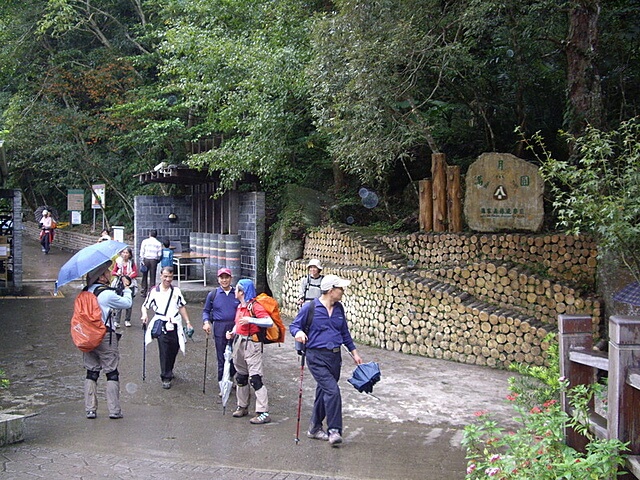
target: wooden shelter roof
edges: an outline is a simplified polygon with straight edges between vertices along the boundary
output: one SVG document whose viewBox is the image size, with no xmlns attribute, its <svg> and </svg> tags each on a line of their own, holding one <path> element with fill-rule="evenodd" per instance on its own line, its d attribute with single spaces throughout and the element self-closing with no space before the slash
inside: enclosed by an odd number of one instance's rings
<svg viewBox="0 0 640 480">
<path fill-rule="evenodd" d="M 159 183 L 185 185 L 194 185 L 211 183 L 219 181 L 219 175 L 215 174 L 213 175 L 206 171 L 202 171 L 190 168 L 185 165 L 166 165 L 161 163 L 152 170 L 133 175 L 138 178 L 141 183 Z"/>
</svg>

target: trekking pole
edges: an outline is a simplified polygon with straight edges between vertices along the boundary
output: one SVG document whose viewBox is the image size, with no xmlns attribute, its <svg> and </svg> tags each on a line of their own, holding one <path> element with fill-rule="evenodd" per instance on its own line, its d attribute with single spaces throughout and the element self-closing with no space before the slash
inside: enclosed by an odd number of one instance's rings
<svg viewBox="0 0 640 480">
<path fill-rule="evenodd" d="M 146 377 L 146 342 L 145 338 L 147 325 L 144 322 L 142 326 L 143 332 L 143 353 L 142 374 L 142 378 L 143 382 L 145 381 Z"/>
<path fill-rule="evenodd" d="M 204 367 L 204 371 L 203 386 L 202 393 L 205 394 L 206 376 L 207 365 L 208 349 L 209 339 L 209 335 L 207 334 L 205 345 L 205 352 Z"/>
<path fill-rule="evenodd" d="M 300 380 L 299 393 L 297 415 L 297 420 L 295 442 L 297 446 L 299 442 L 300 425 L 301 417 L 301 411 L 303 388 L 303 381 L 304 369 L 306 353 L 306 349 L 303 344 L 301 352 L 301 365 Z"/>
</svg>

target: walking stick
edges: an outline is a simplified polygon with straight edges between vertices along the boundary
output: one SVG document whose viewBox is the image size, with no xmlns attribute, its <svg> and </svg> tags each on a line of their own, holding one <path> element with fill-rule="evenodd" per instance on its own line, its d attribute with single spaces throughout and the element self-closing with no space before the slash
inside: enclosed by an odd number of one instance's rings
<svg viewBox="0 0 640 480">
<path fill-rule="evenodd" d="M 207 335 L 205 345 L 205 352 L 204 367 L 204 371 L 203 386 L 202 393 L 205 394 L 206 376 L 207 365 L 208 349 L 209 339 L 209 335 Z"/>
<path fill-rule="evenodd" d="M 143 352 L 142 373 L 142 378 L 143 382 L 145 381 L 146 377 L 146 342 L 145 338 L 147 325 L 144 322 L 142 327 L 143 331 Z"/>
<path fill-rule="evenodd" d="M 296 342 L 296 348 L 301 356 L 301 370 L 300 377 L 299 396 L 298 403 L 297 420 L 295 442 L 298 446 L 299 440 L 302 399 L 304 367 L 306 356 L 306 340 L 305 343 Z M 302 331 L 307 336 L 314 317 L 315 309 L 315 305 L 314 301 L 310 301 Z"/>
<path fill-rule="evenodd" d="M 301 365 L 300 380 L 299 393 L 297 415 L 297 420 L 295 442 L 298 446 L 299 440 L 301 413 L 302 397 L 303 391 L 303 381 L 304 369 L 306 353 L 306 349 L 303 344 L 301 356 Z"/>
</svg>

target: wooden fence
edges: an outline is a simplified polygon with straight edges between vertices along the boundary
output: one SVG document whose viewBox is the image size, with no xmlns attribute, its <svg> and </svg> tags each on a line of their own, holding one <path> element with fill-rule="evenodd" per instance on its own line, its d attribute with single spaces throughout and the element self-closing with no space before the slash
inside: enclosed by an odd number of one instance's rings
<svg viewBox="0 0 640 480">
<path fill-rule="evenodd" d="M 603 376 L 608 377 L 608 386 L 606 410 L 602 415 L 596 413 L 595 402 L 591 402 L 591 413 L 589 417 L 589 430 L 599 438 L 606 439 L 617 439 L 623 442 L 629 442 L 629 455 L 627 463 L 627 470 L 630 474 L 617 478 L 640 478 L 640 367 L 640 317 L 611 316 L 609 323 L 609 350 L 607 354 L 593 350 L 592 317 L 580 315 L 560 315 L 558 319 L 560 356 L 560 373 L 574 386 L 580 384 L 588 385 L 596 382 Z M 588 440 L 572 429 L 568 429 L 566 433 L 567 445 L 583 452 Z M 566 395 L 562 395 L 562 405 L 566 413 L 571 414 Z"/>
</svg>

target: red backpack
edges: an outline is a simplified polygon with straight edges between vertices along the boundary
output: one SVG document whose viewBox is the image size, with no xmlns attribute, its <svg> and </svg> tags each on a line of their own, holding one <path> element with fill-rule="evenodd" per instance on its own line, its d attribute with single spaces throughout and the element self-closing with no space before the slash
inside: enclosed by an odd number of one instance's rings
<svg viewBox="0 0 640 480">
<path fill-rule="evenodd" d="M 86 352 L 92 351 L 102 342 L 107 330 L 105 324 L 102 319 L 102 311 L 97 300 L 97 295 L 110 288 L 105 286 L 98 286 L 93 293 L 86 290 L 81 291 L 75 299 L 73 315 L 71 319 L 71 325 L 70 329 L 73 342 L 81 351 Z"/>
<path fill-rule="evenodd" d="M 273 325 L 270 327 L 261 327 L 258 336 L 259 340 L 264 344 L 279 343 L 283 343 L 285 340 L 285 334 L 286 330 L 281 318 L 277 300 L 264 293 L 262 293 L 253 300 L 259 303 L 267 312 L 273 320 Z M 253 301 L 248 304 L 248 309 L 253 317 Z"/>
</svg>

